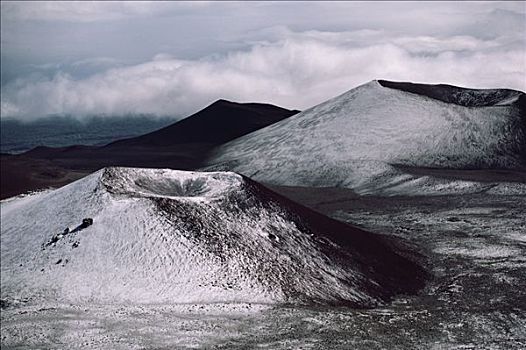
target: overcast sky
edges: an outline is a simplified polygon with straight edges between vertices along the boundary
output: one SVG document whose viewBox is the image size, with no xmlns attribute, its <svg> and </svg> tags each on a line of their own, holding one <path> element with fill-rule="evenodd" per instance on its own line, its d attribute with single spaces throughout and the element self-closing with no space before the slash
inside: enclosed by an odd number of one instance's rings
<svg viewBox="0 0 526 350">
<path fill-rule="evenodd" d="M 480 88 L 503 87 L 526 91 L 526 2 L 243 2 L 11 2 L 1 1 L 1 118 L 11 117 L 31 119 L 47 115 L 102 115 L 145 114 L 180 117 L 186 116 L 221 98 L 242 102 L 267 102 L 290 108 L 305 109 L 373 79 L 385 79 L 433 83 L 443 83 Z"/>
</svg>

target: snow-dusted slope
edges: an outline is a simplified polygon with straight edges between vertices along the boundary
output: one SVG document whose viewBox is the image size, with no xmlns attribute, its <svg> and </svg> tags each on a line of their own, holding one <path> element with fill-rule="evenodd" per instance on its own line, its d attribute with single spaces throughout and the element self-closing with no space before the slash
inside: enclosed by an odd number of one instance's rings
<svg viewBox="0 0 526 350">
<path fill-rule="evenodd" d="M 106 168 L 60 189 L 2 202 L 1 211 L 1 298 L 74 302 L 196 303 L 227 302 L 300 302 L 345 303 L 358 306 L 372 306 L 387 300 L 398 292 L 409 292 L 421 286 L 424 273 L 418 266 L 395 253 L 376 236 L 332 220 L 286 200 L 254 182 L 234 173 L 203 173 L 156 169 Z M 46 246 L 52 237 L 67 227 L 74 228 L 86 217 L 93 218 L 93 225 L 65 236 L 54 244 Z"/>
<path fill-rule="evenodd" d="M 430 188 L 469 186 L 473 185 L 420 177 L 407 174 L 392 165 L 456 169 L 509 169 L 524 168 L 526 161 L 526 135 L 524 103 L 524 93 L 511 90 L 473 90 L 444 86 L 428 86 L 416 84 L 394 83 L 395 88 L 387 82 L 372 81 L 285 120 L 237 139 L 221 147 L 209 161 L 210 168 L 234 170 L 257 180 L 282 185 L 321 186 L 339 186 L 352 188 L 365 192 L 381 192 L 402 184 L 411 187 L 420 187 L 425 183 Z"/>
</svg>

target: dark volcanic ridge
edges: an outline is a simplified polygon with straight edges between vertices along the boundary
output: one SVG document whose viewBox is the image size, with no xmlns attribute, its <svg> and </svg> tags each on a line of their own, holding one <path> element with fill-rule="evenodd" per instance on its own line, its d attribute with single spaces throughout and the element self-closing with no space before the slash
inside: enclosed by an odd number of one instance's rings
<svg viewBox="0 0 526 350">
<path fill-rule="evenodd" d="M 104 147 L 111 148 L 119 146 L 169 146 L 185 144 L 200 143 L 215 145 L 221 144 L 259 129 L 284 119 L 299 112 L 295 110 L 289 110 L 269 104 L 253 103 L 237 103 L 225 100 L 219 100 L 204 109 L 190 116 L 162 129 L 134 138 L 116 141 Z"/>
</svg>

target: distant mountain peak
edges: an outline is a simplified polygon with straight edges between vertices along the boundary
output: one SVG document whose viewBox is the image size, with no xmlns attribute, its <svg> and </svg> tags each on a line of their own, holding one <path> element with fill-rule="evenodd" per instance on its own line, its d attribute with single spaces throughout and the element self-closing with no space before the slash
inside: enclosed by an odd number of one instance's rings
<svg viewBox="0 0 526 350">
<path fill-rule="evenodd" d="M 221 144 L 289 117 L 297 112 L 269 104 L 257 103 L 242 103 L 234 102 L 223 99 L 219 99 L 208 106 L 192 115 L 162 129 L 135 138 L 117 141 L 109 146 L 137 145 L 156 146 L 169 146 L 192 143 Z"/>
<path fill-rule="evenodd" d="M 209 105 L 209 106 L 220 105 L 229 105 L 236 104 L 236 105 L 240 104 L 240 103 L 224 99 L 218 99 Z"/>
</svg>

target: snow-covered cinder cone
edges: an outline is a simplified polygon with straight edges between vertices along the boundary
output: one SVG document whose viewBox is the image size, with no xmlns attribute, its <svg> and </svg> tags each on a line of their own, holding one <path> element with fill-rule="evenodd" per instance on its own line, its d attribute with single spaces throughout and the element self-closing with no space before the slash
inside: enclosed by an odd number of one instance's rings
<svg viewBox="0 0 526 350">
<path fill-rule="evenodd" d="M 470 169 L 511 169 L 524 171 L 526 167 L 526 96 L 523 92 L 503 89 L 484 90 L 466 89 L 445 85 L 431 85 L 372 81 L 282 121 L 232 141 L 218 149 L 208 162 L 210 169 L 232 170 L 260 181 L 280 185 L 352 188 L 361 193 L 387 193 L 442 192 L 471 189 L 477 192 L 486 188 L 482 184 L 445 181 L 402 171 L 403 167 L 465 170 Z"/>
<path fill-rule="evenodd" d="M 204 173 L 157 169 L 106 168 L 60 189 L 2 202 L 1 210 L 1 288 L 2 298 L 43 300 L 60 302 L 141 303 L 206 303 L 221 302 L 346 304 L 361 307 L 371 307 L 387 301 L 398 293 L 414 292 L 423 285 L 425 273 L 418 265 L 397 254 L 377 236 L 330 219 L 291 202 L 248 179 L 234 173 L 222 172 Z M 45 244 L 59 232 L 65 233 L 52 244 Z M 89 224 L 76 229 L 85 219 Z"/>
</svg>

